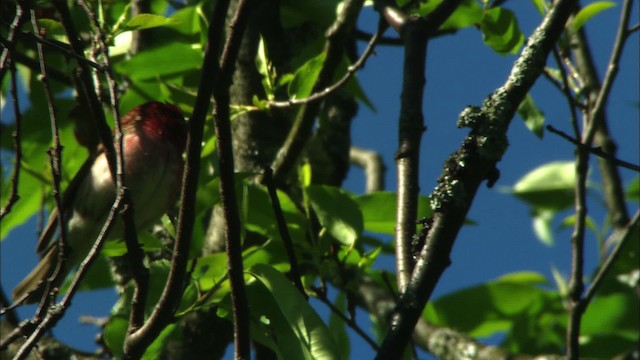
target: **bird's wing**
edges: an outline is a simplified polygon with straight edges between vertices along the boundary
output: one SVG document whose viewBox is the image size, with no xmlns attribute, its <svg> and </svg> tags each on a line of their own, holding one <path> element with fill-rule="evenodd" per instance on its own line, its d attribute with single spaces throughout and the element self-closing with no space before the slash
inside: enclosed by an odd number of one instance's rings
<svg viewBox="0 0 640 360">
<path fill-rule="evenodd" d="M 62 208 L 65 213 L 68 213 L 72 206 L 81 183 L 86 178 L 90 171 L 95 158 L 101 153 L 99 151 L 98 154 L 91 156 L 86 160 L 70 182 L 64 193 L 62 200 Z M 37 253 L 43 257 L 52 242 L 58 226 L 58 208 L 54 208 L 50 215 L 47 223 L 39 239 L 36 249 Z"/>
</svg>

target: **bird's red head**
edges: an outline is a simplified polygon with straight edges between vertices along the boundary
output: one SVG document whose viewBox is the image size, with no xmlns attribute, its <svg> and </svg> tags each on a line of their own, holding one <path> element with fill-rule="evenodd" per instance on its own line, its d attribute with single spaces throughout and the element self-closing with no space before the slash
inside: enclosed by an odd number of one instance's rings
<svg viewBox="0 0 640 360">
<path fill-rule="evenodd" d="M 129 111 L 122 119 L 123 132 L 127 133 L 133 131 L 143 131 L 149 136 L 161 140 L 170 142 L 175 146 L 179 153 L 183 152 L 185 148 L 187 135 L 187 126 L 182 113 L 178 107 L 167 103 L 157 102 L 149 102 L 138 106 Z"/>
</svg>

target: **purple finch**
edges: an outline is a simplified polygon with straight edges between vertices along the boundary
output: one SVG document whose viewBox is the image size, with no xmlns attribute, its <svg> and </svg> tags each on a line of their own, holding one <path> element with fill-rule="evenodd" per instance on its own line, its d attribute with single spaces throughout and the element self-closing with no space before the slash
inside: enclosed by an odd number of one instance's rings
<svg viewBox="0 0 640 360">
<path fill-rule="evenodd" d="M 183 163 L 182 156 L 185 148 L 187 129 L 181 112 L 176 106 L 158 102 L 149 102 L 133 109 L 122 118 L 125 182 L 132 195 L 135 211 L 135 223 L 138 230 L 148 229 L 155 222 L 174 204 L 179 193 Z M 115 186 L 104 151 L 99 151 L 97 155 L 87 160 L 70 183 L 62 198 L 62 205 L 66 227 L 66 240 L 69 250 L 61 268 L 63 273 L 57 279 L 63 280 L 65 275 L 86 256 L 97 238 L 106 220 L 115 199 Z M 58 223 L 58 211 L 54 210 L 37 246 L 37 251 L 41 256 L 41 260 L 32 272 L 14 289 L 12 294 L 15 301 L 35 302 L 43 295 L 46 279 L 52 276 L 60 260 L 59 253 L 59 241 L 53 241 Z M 110 239 L 122 237 L 124 228 L 122 220 L 118 220 L 109 235 Z"/>
</svg>

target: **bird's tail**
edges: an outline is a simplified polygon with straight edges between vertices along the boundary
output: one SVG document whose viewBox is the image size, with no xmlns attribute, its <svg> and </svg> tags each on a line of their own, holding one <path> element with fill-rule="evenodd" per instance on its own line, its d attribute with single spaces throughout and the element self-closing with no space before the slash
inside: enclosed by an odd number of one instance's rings
<svg viewBox="0 0 640 360">
<path fill-rule="evenodd" d="M 59 261 L 58 246 L 59 245 L 55 244 L 50 247 L 37 265 L 12 291 L 13 300 L 18 303 L 37 303 L 41 298 L 46 286 L 46 281 L 54 272 Z M 59 274 L 63 276 L 57 276 L 60 281 L 64 278 L 63 274 Z"/>
</svg>

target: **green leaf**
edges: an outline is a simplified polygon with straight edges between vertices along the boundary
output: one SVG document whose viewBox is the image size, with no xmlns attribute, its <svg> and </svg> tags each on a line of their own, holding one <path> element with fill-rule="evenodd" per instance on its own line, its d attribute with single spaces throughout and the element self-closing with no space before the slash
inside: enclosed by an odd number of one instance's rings
<svg viewBox="0 0 640 360">
<path fill-rule="evenodd" d="M 523 101 L 522 101 L 517 110 L 518 115 L 523 119 L 525 124 L 530 131 L 535 134 L 538 138 L 542 139 L 544 132 L 544 123 L 545 121 L 544 114 L 539 110 L 530 94 L 528 94 Z"/>
<path fill-rule="evenodd" d="M 319 25 L 324 28 L 332 24 L 336 17 L 338 6 L 343 2 L 339 0 L 307 1 L 291 0 L 283 0 L 280 5 L 282 26 L 286 29 L 291 27 L 300 25 L 306 22 L 311 22 Z"/>
<path fill-rule="evenodd" d="M 171 16 L 171 20 L 169 26 L 180 33 L 186 35 L 192 35 L 197 34 L 202 30 L 201 23 L 201 19 L 199 11 L 202 9 L 198 6 L 188 6 L 184 8 L 179 10 L 178 10 Z"/>
<path fill-rule="evenodd" d="M 544 291 L 538 287 L 546 283 L 546 279 L 542 275 L 531 272 L 521 272 L 506 275 L 502 277 L 484 284 L 467 288 L 444 296 L 434 301 L 432 310 L 426 309 L 423 313 L 427 320 L 435 324 L 454 328 L 474 337 L 490 336 L 494 333 L 508 330 L 521 314 L 525 314 L 533 307 L 539 306 L 544 300 Z"/>
<path fill-rule="evenodd" d="M 483 11 L 477 1 L 471 0 L 464 0 L 441 26 L 439 30 L 457 30 L 481 23 L 483 15 Z M 417 11 L 417 15 L 424 16 L 429 14 L 439 6 L 442 2 L 442 0 L 434 0 L 428 1 L 421 2 Z"/>
<path fill-rule="evenodd" d="M 104 331 L 104 337 L 105 343 L 110 350 L 113 356 L 117 358 L 122 358 L 124 345 L 125 336 L 126 336 L 129 324 L 128 318 L 123 315 L 112 315 L 106 325 Z"/>
<path fill-rule="evenodd" d="M 543 15 L 547 12 L 550 6 L 549 1 L 547 0 L 532 0 L 533 3 L 540 14 Z"/>
<path fill-rule="evenodd" d="M 147 347 L 145 352 L 141 360 L 153 360 L 162 358 L 161 354 L 162 355 L 167 344 L 171 338 L 178 334 L 174 333 L 174 331 L 176 328 L 176 324 L 170 324 L 165 327 L 154 341 Z"/>
<path fill-rule="evenodd" d="M 520 47 L 524 41 L 524 37 L 519 28 L 517 20 L 514 14 L 509 10 L 497 7 L 489 10 L 485 10 L 481 23 L 481 29 L 483 37 L 483 41 L 495 51 L 503 55 L 510 53 L 514 54 L 518 52 Z"/>
<path fill-rule="evenodd" d="M 626 197 L 627 199 L 632 201 L 639 202 L 640 200 L 640 176 L 636 176 L 628 185 L 626 191 Z"/>
<path fill-rule="evenodd" d="M 571 206 L 574 202 L 574 190 L 576 178 L 574 161 L 557 161 L 544 164 L 531 171 L 520 179 L 513 187 L 510 191 L 513 194 L 535 208 L 554 210 L 561 210 Z"/>
<path fill-rule="evenodd" d="M 573 30 L 577 31 L 590 19 L 594 16 L 605 10 L 610 8 L 616 6 L 616 2 L 606 1 L 599 1 L 590 4 L 581 9 L 575 17 L 573 23 Z"/>
<path fill-rule="evenodd" d="M 323 53 L 309 60 L 296 70 L 294 77 L 288 87 L 288 94 L 293 99 L 303 99 L 311 95 L 314 86 L 324 63 L 326 53 Z"/>
<path fill-rule="evenodd" d="M 554 236 L 552 228 L 552 221 L 557 211 L 551 210 L 543 210 L 535 209 L 532 219 L 532 224 L 534 233 L 539 240 L 544 244 L 548 246 L 553 246 L 554 242 Z"/>
<path fill-rule="evenodd" d="M 250 210 L 247 214 L 245 221 L 245 227 L 250 231 L 267 236 L 272 239 L 277 239 L 281 244 L 281 240 L 280 230 L 277 223 L 270 197 L 267 190 L 264 186 L 260 186 L 253 184 L 249 184 L 246 188 Z M 291 198 L 285 192 L 277 191 L 277 194 L 289 234 L 294 244 L 299 244 L 304 242 L 307 226 L 306 218 L 298 209 Z"/>
<path fill-rule="evenodd" d="M 261 35 L 255 61 L 257 70 L 262 77 L 262 84 L 268 99 L 272 99 L 274 97 L 275 85 L 275 80 L 276 76 L 275 71 L 271 62 L 268 57 L 267 49 L 264 40 Z"/>
<path fill-rule="evenodd" d="M 163 16 L 152 14 L 146 13 L 137 15 L 127 22 L 123 28 L 127 30 L 134 31 L 153 28 L 158 27 L 171 25 L 174 21 L 171 19 Z"/>
<path fill-rule="evenodd" d="M 267 265 L 256 264 L 248 272 L 258 281 L 250 284 L 247 288 L 254 329 L 252 334 L 257 334 L 254 338 L 272 348 L 280 358 L 293 359 L 340 359 L 344 358 L 338 350 L 332 338 L 331 333 L 318 315 L 305 299 L 284 275 Z"/>
<path fill-rule="evenodd" d="M 584 348 L 584 355 L 597 358 L 611 358 L 634 347 L 640 334 L 640 324 L 638 320 L 640 314 L 637 296 L 631 291 L 623 293 L 617 293 L 606 296 L 596 296 L 586 310 L 581 325 L 581 353 Z"/>
<path fill-rule="evenodd" d="M 352 246 L 358 237 L 362 234 L 364 227 L 363 220 L 363 216 L 356 202 L 343 190 L 336 187 L 317 185 L 312 185 L 304 189 L 307 195 L 313 208 L 317 215 L 321 225 L 337 240 L 348 246 Z"/>
<path fill-rule="evenodd" d="M 195 71 L 199 71 L 203 58 L 201 49 L 195 49 L 190 44 L 173 42 L 164 46 L 143 51 L 132 57 L 129 61 L 119 63 L 115 66 L 117 71 L 136 80 L 153 79 L 160 77 L 181 74 L 190 70 Z"/>
<path fill-rule="evenodd" d="M 364 219 L 364 228 L 368 231 L 379 233 L 383 233 L 392 235 L 395 234 L 397 193 L 392 192 L 376 192 L 359 196 L 354 199 L 360 208 Z M 432 212 L 430 207 L 428 198 L 424 196 L 419 196 L 417 218 L 430 217 Z"/>
</svg>

